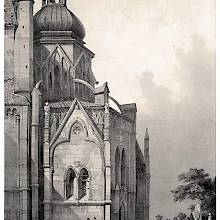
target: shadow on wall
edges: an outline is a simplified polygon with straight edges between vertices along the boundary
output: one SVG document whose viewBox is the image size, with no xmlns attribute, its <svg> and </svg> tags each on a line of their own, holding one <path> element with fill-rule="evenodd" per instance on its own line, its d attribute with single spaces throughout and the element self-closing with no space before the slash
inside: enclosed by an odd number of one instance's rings
<svg viewBox="0 0 220 220">
<path fill-rule="evenodd" d="M 67 59 L 67 55 L 64 56 L 63 52 L 61 52 L 62 49 L 58 47 L 50 51 L 44 46 L 42 46 L 41 49 L 35 47 L 34 54 L 34 84 L 36 84 L 39 80 L 43 80 L 43 91 L 44 95 L 48 101 L 53 101 L 68 100 L 72 99 L 76 97 L 83 101 L 89 101 L 94 100 L 94 96 L 91 90 L 85 85 L 79 82 L 73 82 L 73 78 L 82 80 L 90 85 L 94 86 L 94 83 L 90 73 L 91 72 L 89 60 L 86 59 L 85 56 L 79 55 L 76 60 L 73 61 L 76 63 L 72 63 Z"/>
<path fill-rule="evenodd" d="M 91 206 L 79 206 L 66 204 L 62 203 L 66 201 L 64 197 L 53 187 L 53 191 L 52 189 L 53 194 L 52 197 L 52 201 L 57 202 L 59 202 L 59 204 L 53 204 L 52 207 L 53 212 L 52 215 L 53 216 L 52 219 L 55 220 L 102 220 L 103 207 Z M 48 179 L 44 176 L 44 183 L 47 184 L 49 183 Z"/>
</svg>

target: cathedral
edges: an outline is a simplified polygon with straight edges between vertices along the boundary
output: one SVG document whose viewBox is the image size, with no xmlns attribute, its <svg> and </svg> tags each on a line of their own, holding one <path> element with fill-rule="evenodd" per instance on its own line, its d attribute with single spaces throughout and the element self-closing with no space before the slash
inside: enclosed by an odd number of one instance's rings
<svg viewBox="0 0 220 220">
<path fill-rule="evenodd" d="M 5 113 L 4 117 L 5 149 L 5 163 L 4 212 L 5 220 L 149 220 L 149 199 L 150 177 L 149 146 L 149 138 L 147 128 L 144 139 L 143 154 L 136 138 L 136 119 L 137 109 L 135 103 L 123 104 L 118 103 L 116 99 L 110 96 L 110 90 L 107 83 L 99 84 L 92 70 L 92 60 L 95 55 L 85 44 L 85 28 L 79 19 L 68 9 L 66 0 L 42 0 L 42 8 L 33 16 L 33 0 L 5 0 L 5 22 L 4 26 L 5 34 L 5 49 L 4 53 L 5 63 L 4 83 L 5 87 Z M 116 108 L 111 107 L 111 103 L 115 103 Z"/>
</svg>

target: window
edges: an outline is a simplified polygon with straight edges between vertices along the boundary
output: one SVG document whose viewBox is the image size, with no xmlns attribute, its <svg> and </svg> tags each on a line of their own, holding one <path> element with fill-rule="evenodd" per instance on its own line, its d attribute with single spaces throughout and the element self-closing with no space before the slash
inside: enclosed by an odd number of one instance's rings
<svg viewBox="0 0 220 220">
<path fill-rule="evenodd" d="M 119 186 L 120 174 L 120 153 L 118 147 L 117 147 L 115 155 L 115 180 L 116 186 L 118 184 Z"/>
<path fill-rule="evenodd" d="M 55 85 L 54 85 L 57 96 L 58 98 L 60 95 L 61 87 L 60 83 L 61 85 L 61 80 L 60 75 L 61 77 L 60 73 L 60 69 L 58 65 L 54 68 L 54 80 L 55 84 L 54 82 Z"/>
<path fill-rule="evenodd" d="M 126 156 L 125 151 L 123 148 L 121 159 L 121 186 L 125 187 L 126 185 Z"/>
<path fill-rule="evenodd" d="M 49 90 L 52 90 L 52 82 L 53 84 L 52 79 L 52 74 L 53 73 L 49 72 L 49 81 L 48 79 L 49 83 Z"/>
<path fill-rule="evenodd" d="M 75 173 L 72 168 L 69 168 L 66 175 L 66 199 L 68 199 L 73 195 L 74 191 L 74 185 Z"/>
<path fill-rule="evenodd" d="M 81 169 L 78 182 L 78 199 L 80 199 L 84 197 L 87 194 L 88 184 L 89 179 L 88 181 L 89 176 L 88 171 L 84 168 L 82 169 Z"/>
<path fill-rule="evenodd" d="M 89 199 L 89 186 L 90 176 L 88 171 L 86 168 L 82 168 L 78 174 L 78 169 L 76 170 L 71 166 L 66 170 L 64 178 L 64 197 L 67 201 L 69 199 L 73 200 L 77 199 L 79 200 L 83 198 L 83 196 L 85 200 Z"/>
</svg>

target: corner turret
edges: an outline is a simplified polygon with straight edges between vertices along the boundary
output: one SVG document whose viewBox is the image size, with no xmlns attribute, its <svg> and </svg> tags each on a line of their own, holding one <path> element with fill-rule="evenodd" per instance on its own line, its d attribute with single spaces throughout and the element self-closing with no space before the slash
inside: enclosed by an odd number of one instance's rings
<svg viewBox="0 0 220 220">
<path fill-rule="evenodd" d="M 146 128 L 144 139 L 144 156 L 146 164 L 146 174 L 150 175 L 150 161 L 149 157 L 150 159 L 149 154 L 149 137 L 148 128 Z"/>
<path fill-rule="evenodd" d="M 33 0 L 19 0 L 17 3 L 17 13 L 18 27 L 16 31 L 15 38 L 15 56 L 14 54 L 15 60 L 14 64 L 15 80 L 15 92 L 17 93 L 24 94 L 28 94 L 32 91 L 33 85 Z"/>
</svg>

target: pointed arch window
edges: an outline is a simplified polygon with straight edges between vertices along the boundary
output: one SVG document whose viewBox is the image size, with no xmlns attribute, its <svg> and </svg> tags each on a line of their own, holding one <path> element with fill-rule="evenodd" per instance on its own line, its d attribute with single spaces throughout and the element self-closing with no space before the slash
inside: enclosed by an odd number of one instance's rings
<svg viewBox="0 0 220 220">
<path fill-rule="evenodd" d="M 68 199 L 73 195 L 74 191 L 74 180 L 76 176 L 75 177 L 75 173 L 73 169 L 71 168 L 70 167 L 67 171 L 66 178 L 66 199 Z"/>
<path fill-rule="evenodd" d="M 121 159 L 121 185 L 122 187 L 126 187 L 126 156 L 125 151 L 123 148 Z"/>
<path fill-rule="evenodd" d="M 60 68 L 58 64 L 54 69 L 54 84 L 56 85 L 54 85 L 56 92 L 57 96 L 61 95 L 60 94 L 61 87 L 60 83 L 61 85 Z"/>
<path fill-rule="evenodd" d="M 87 170 L 88 169 L 82 168 L 79 175 L 78 186 L 78 199 L 80 199 L 84 197 L 87 193 L 88 189 L 89 178 L 89 174 Z"/>
<path fill-rule="evenodd" d="M 115 180 L 116 186 L 118 184 L 119 186 L 120 182 L 120 152 L 118 148 L 119 147 L 117 147 L 115 155 Z"/>
<path fill-rule="evenodd" d="M 52 83 L 53 85 L 52 78 L 52 74 L 53 73 L 49 72 L 49 89 L 52 89 Z"/>
<path fill-rule="evenodd" d="M 67 73 L 68 72 L 64 71 L 64 87 L 67 88 L 68 81 L 67 77 Z"/>
</svg>

